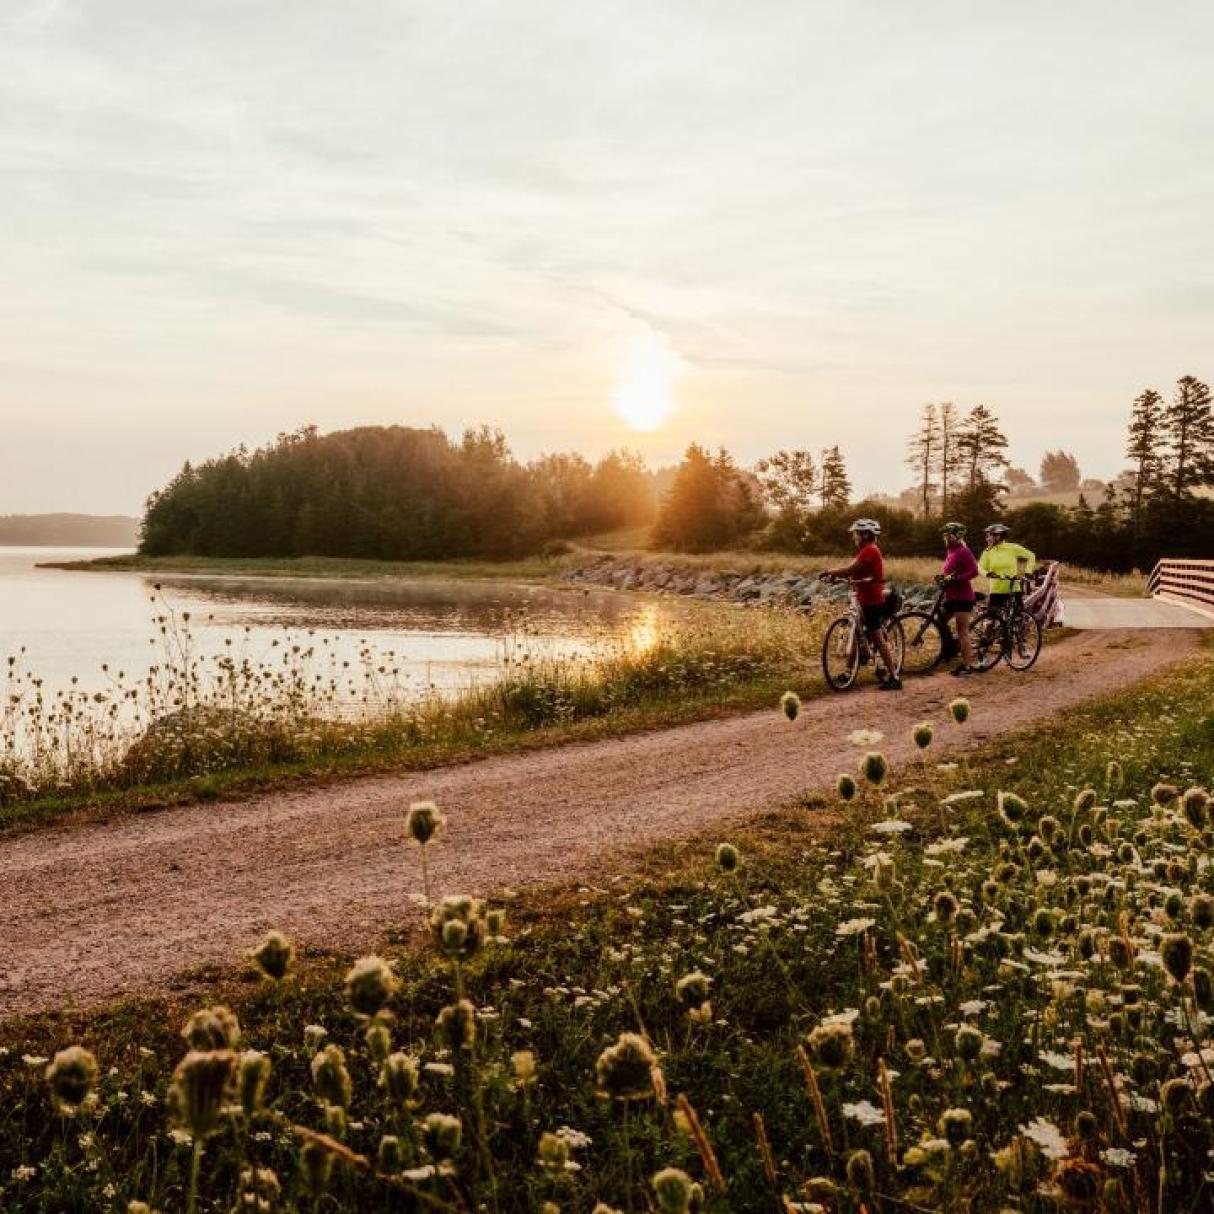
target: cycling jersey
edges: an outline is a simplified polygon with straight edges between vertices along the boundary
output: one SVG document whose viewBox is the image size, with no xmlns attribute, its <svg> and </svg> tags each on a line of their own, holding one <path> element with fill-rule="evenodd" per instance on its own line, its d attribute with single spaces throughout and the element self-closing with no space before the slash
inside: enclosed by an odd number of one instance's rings
<svg viewBox="0 0 1214 1214">
<path fill-rule="evenodd" d="M 961 543 L 949 549 L 942 570 L 942 575 L 948 579 L 944 592 L 945 600 L 949 602 L 963 602 L 972 604 L 976 596 L 972 583 L 979 573 L 979 565 L 967 544 Z"/>
<path fill-rule="evenodd" d="M 880 550 L 875 543 L 870 541 L 862 546 L 856 553 L 853 578 L 857 580 L 855 591 L 858 603 L 862 606 L 884 606 L 885 590 L 883 560 Z"/>
<path fill-rule="evenodd" d="M 979 570 L 989 578 L 989 591 L 992 596 L 1012 593 L 1014 588 L 1011 579 L 1020 572 L 1017 566 L 1018 559 L 1028 562 L 1024 572 L 1032 572 L 1035 567 L 1035 556 L 1031 551 L 1019 545 L 1007 541 L 1003 541 L 985 549 L 978 560 Z"/>
</svg>

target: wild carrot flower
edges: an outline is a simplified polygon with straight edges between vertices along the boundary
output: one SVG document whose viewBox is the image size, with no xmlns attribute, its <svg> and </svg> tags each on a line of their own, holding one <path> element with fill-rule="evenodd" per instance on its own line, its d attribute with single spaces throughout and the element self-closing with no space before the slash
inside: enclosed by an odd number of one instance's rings
<svg viewBox="0 0 1214 1214">
<path fill-rule="evenodd" d="M 615 1043 L 602 1051 L 596 1063 L 596 1075 L 599 1091 L 613 1099 L 623 1101 L 646 1099 L 654 1095 L 654 1073 L 658 1061 L 648 1042 L 636 1033 L 625 1032 L 620 1035 Z"/>
<path fill-rule="evenodd" d="M 985 1038 L 981 1031 L 969 1025 L 962 1025 L 957 1030 L 954 1040 L 956 1050 L 959 1057 L 966 1061 L 975 1061 L 981 1053 L 985 1042 Z"/>
<path fill-rule="evenodd" d="M 715 858 L 718 868 L 725 873 L 732 873 L 738 868 L 740 860 L 738 849 L 730 843 L 722 843 L 717 846 Z"/>
<path fill-rule="evenodd" d="M 255 1050 L 248 1050 L 241 1054 L 239 1061 L 237 1085 L 240 1103 L 246 1116 L 251 1118 L 262 1108 L 265 1093 L 271 1073 L 271 1062 L 265 1054 Z"/>
<path fill-rule="evenodd" d="M 92 1099 L 99 1072 L 98 1064 L 94 1055 L 88 1050 L 78 1045 L 73 1045 L 57 1053 L 46 1069 L 45 1075 L 51 1094 L 52 1101 L 59 1112 L 66 1116 L 73 1116 Z"/>
<path fill-rule="evenodd" d="M 445 819 L 435 803 L 430 801 L 419 801 L 411 804 L 406 815 L 406 833 L 420 845 L 425 846 L 445 824 Z"/>
<path fill-rule="evenodd" d="M 795 721 L 799 714 L 801 707 L 801 701 L 798 695 L 791 691 L 786 691 L 781 698 L 780 705 L 782 711 L 789 721 Z"/>
<path fill-rule="evenodd" d="M 949 711 L 952 718 L 957 724 L 963 724 L 968 721 L 971 713 L 971 706 L 969 700 L 963 697 L 957 697 L 950 702 L 949 707 Z"/>
<path fill-rule="evenodd" d="M 230 1097 L 238 1058 L 233 1051 L 225 1049 L 210 1051 L 190 1050 L 174 1071 L 167 1102 L 175 1120 L 197 1142 L 211 1136 L 219 1127 L 222 1112 Z"/>
<path fill-rule="evenodd" d="M 344 1051 L 335 1044 L 330 1044 L 316 1054 L 311 1063 L 311 1074 L 317 1094 L 324 1104 L 344 1109 L 348 1108 L 353 1094 L 353 1083 L 346 1065 Z"/>
<path fill-rule="evenodd" d="M 525 1087 L 535 1082 L 537 1074 L 537 1066 L 535 1054 L 528 1050 L 517 1051 L 511 1055 L 511 1065 L 516 1083 L 521 1087 Z"/>
<path fill-rule="evenodd" d="M 841 1023 L 828 1023 L 817 1026 L 810 1034 L 807 1040 L 809 1052 L 815 1064 L 825 1070 L 836 1071 L 845 1067 L 852 1058 L 854 1051 L 854 1038 L 850 1025 Z"/>
<path fill-rule="evenodd" d="M 281 932 L 271 931 L 253 953 L 253 958 L 266 976 L 276 981 L 282 980 L 290 969 L 294 956 L 294 946 Z"/>
<path fill-rule="evenodd" d="M 183 1028 L 182 1035 L 192 1050 L 203 1052 L 236 1048 L 240 1041 L 241 1032 L 238 1020 L 234 1013 L 226 1006 L 218 1005 L 194 1013 Z"/>
<path fill-rule="evenodd" d="M 868 752 L 863 758 L 860 768 L 862 774 L 872 785 L 880 785 L 887 776 L 889 768 L 885 756 L 879 752 Z"/>
<path fill-rule="evenodd" d="M 357 1014 L 368 1017 L 376 1015 L 392 997 L 398 985 L 396 977 L 387 963 L 379 956 L 369 956 L 358 959 L 345 976 L 346 999 Z"/>
<path fill-rule="evenodd" d="M 446 1161 L 452 1158 L 458 1150 L 462 1139 L 462 1124 L 459 1118 L 446 1114 L 436 1112 L 428 1114 L 422 1124 L 422 1139 L 427 1150 L 434 1159 Z"/>
</svg>

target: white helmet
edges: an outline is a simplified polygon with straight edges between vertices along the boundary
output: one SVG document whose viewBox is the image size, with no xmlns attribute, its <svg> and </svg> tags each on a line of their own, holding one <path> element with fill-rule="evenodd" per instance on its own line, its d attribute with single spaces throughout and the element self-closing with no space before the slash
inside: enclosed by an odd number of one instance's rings
<svg viewBox="0 0 1214 1214">
<path fill-rule="evenodd" d="M 849 528 L 849 533 L 869 533 L 875 537 L 881 535 L 881 526 L 879 522 L 870 518 L 859 518 Z"/>
</svg>

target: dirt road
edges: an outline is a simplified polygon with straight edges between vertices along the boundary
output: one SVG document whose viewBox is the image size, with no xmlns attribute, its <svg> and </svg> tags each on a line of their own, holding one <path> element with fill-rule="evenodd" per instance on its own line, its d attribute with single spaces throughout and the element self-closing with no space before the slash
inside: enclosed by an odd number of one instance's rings
<svg viewBox="0 0 1214 1214">
<path fill-rule="evenodd" d="M 785 804 L 854 765 L 858 754 L 847 735 L 860 726 L 884 730 L 883 750 L 895 764 L 910 754 L 909 726 L 923 717 L 943 724 L 949 699 L 963 691 L 975 705 L 969 726 L 940 725 L 936 752 L 980 743 L 1186 659 L 1196 644 L 1195 633 L 1175 632 L 1092 632 L 1048 648 L 1030 676 L 1003 671 L 961 683 L 944 675 L 909 683 L 902 695 L 863 690 L 810 702 L 794 725 L 775 710 L 629 738 L 494 759 L 459 767 L 275 795 L 240 803 L 189 807 L 101 824 L 40 831 L 0 842 L 0 1014 L 96 1003 L 160 987 L 194 965 L 235 960 L 273 926 L 304 942 L 352 950 L 373 950 L 386 927 L 416 913 L 410 901 L 420 890 L 417 861 L 402 839 L 403 812 L 412 799 L 435 798 L 448 814 L 449 829 L 432 850 L 432 869 L 439 891 L 479 893 L 602 872 L 636 847 L 714 826 L 741 843 L 747 814 Z"/>
</svg>

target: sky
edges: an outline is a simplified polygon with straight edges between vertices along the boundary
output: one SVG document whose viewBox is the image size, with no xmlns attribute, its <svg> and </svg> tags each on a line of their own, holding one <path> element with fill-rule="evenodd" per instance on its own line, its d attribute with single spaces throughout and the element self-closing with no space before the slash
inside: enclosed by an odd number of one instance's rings
<svg viewBox="0 0 1214 1214">
<path fill-rule="evenodd" d="M 1118 472 L 1129 404 L 1140 389 L 1214 371 L 1214 110 L 1210 66 L 1214 5 L 1188 2 L 901 0 L 491 0 L 3 0 L 0 20 L 0 511 L 132 512 L 182 464 L 312 423 L 327 431 L 361 424 L 498 425 L 521 458 L 574 447 L 594 456 L 623 445 L 668 463 L 692 440 L 725 446 L 747 464 L 779 448 L 841 445 L 859 489 L 890 492 L 911 482 L 902 451 L 923 402 L 985 403 L 1002 419 L 1015 461 L 1035 470 L 1045 448 L 1074 449 L 1089 476 Z"/>
</svg>

